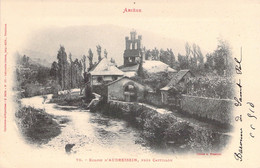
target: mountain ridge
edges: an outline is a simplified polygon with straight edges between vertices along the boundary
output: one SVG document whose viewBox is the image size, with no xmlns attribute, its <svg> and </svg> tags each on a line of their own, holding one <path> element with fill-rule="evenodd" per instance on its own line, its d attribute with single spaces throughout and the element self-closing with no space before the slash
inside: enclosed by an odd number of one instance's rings
<svg viewBox="0 0 260 168">
<path fill-rule="evenodd" d="M 96 26 L 80 26 L 58 27 L 49 28 L 40 30 L 34 33 L 28 40 L 26 44 L 26 49 L 21 52 L 26 55 L 33 58 L 39 58 L 48 60 L 50 62 L 57 60 L 57 53 L 59 49 L 60 45 L 64 46 L 67 54 L 71 53 L 73 59 L 77 58 L 80 59 L 84 55 L 88 55 L 89 48 L 91 48 L 94 55 L 94 63 L 97 59 L 96 45 L 100 45 L 102 48 L 102 57 L 105 48 L 108 53 L 108 58 L 114 58 L 118 65 L 123 65 L 123 53 L 125 49 L 125 37 L 130 35 L 130 31 L 134 29 L 112 25 L 100 25 Z M 183 40 L 173 39 L 167 38 L 152 32 L 140 30 L 136 30 L 137 35 L 142 35 L 142 46 L 146 47 L 146 49 L 152 49 L 155 47 L 160 50 L 161 48 L 165 50 L 171 47 L 176 57 L 178 53 L 185 53 L 184 50 L 185 41 Z"/>
</svg>

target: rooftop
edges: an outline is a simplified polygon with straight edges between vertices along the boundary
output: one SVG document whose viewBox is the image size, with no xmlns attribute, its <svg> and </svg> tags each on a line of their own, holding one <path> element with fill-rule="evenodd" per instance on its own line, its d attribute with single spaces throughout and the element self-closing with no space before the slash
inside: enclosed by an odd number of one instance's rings
<svg viewBox="0 0 260 168">
<path fill-rule="evenodd" d="M 191 72 L 190 70 L 186 69 L 185 70 L 181 70 L 173 76 L 173 77 L 170 81 L 165 87 L 161 88 L 161 90 L 167 90 L 171 89 L 174 85 L 178 84 L 185 75 L 189 72 L 194 76 Z"/>
<path fill-rule="evenodd" d="M 110 62 L 107 58 L 103 58 L 93 69 L 90 73 L 92 75 L 117 75 L 119 76 L 124 75 L 124 72 L 123 72 L 117 68 L 114 64 Z"/>
</svg>

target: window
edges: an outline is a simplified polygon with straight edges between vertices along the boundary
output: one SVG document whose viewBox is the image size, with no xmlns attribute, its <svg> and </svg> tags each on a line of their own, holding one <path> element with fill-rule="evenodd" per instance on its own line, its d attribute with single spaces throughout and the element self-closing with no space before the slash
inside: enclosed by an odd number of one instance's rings
<svg viewBox="0 0 260 168">
<path fill-rule="evenodd" d="M 135 89 L 134 85 L 131 84 L 125 87 L 125 91 L 132 92 L 136 91 L 135 90 Z"/>
<path fill-rule="evenodd" d="M 112 79 L 113 81 L 118 79 L 118 77 L 117 76 L 113 76 Z"/>
<path fill-rule="evenodd" d="M 103 81 L 103 77 L 101 76 L 100 75 L 97 79 L 97 82 L 101 83 Z"/>
</svg>

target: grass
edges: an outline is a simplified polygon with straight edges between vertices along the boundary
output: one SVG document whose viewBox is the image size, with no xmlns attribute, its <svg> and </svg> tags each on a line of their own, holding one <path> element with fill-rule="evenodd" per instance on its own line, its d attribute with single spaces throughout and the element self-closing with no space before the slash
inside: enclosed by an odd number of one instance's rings
<svg viewBox="0 0 260 168">
<path fill-rule="evenodd" d="M 40 144 L 44 144 L 48 142 L 51 139 L 57 136 L 61 133 L 61 130 L 59 124 L 52 115 L 46 113 L 44 110 L 40 109 L 36 109 L 32 107 L 23 107 L 17 111 L 16 114 L 17 122 L 20 129 L 26 140 L 33 143 Z"/>
<path fill-rule="evenodd" d="M 84 99 L 82 97 L 76 96 L 58 95 L 60 96 L 54 97 L 50 100 L 50 103 L 55 103 L 61 106 L 75 106 L 82 107 L 87 105 L 84 103 Z"/>
</svg>

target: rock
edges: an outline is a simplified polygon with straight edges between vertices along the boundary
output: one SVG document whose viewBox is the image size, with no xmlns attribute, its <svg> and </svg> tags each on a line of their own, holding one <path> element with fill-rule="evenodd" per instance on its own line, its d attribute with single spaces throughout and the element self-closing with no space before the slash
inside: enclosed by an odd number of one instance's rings
<svg viewBox="0 0 260 168">
<path fill-rule="evenodd" d="M 76 144 L 66 144 L 65 149 L 66 153 L 70 154 L 72 149 L 75 145 Z"/>
</svg>

